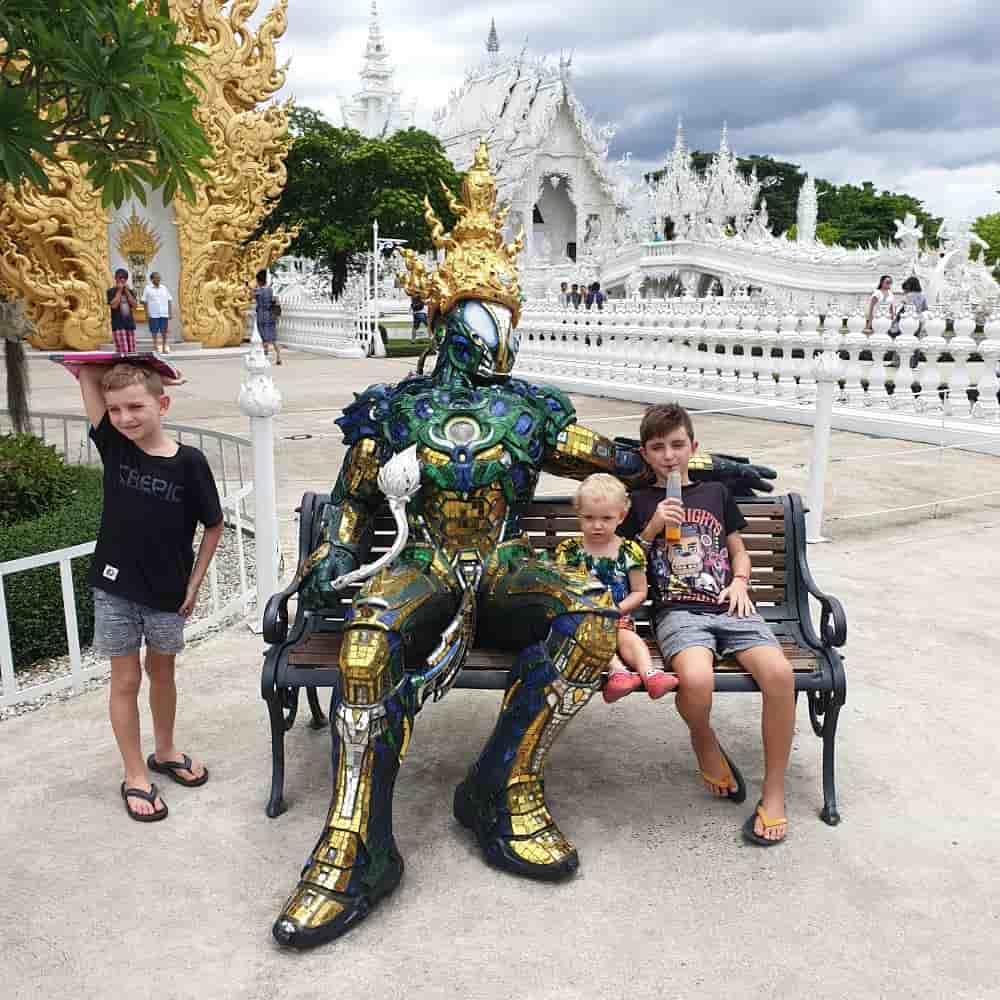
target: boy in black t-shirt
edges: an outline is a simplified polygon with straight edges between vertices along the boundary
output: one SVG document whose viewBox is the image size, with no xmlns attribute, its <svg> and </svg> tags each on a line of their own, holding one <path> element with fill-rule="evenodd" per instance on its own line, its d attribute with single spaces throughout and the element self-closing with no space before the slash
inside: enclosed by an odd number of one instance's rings
<svg viewBox="0 0 1000 1000">
<path fill-rule="evenodd" d="M 741 803 L 746 796 L 742 777 L 722 748 L 710 725 L 714 657 L 732 656 L 753 675 L 763 695 L 763 734 L 765 770 L 761 801 L 742 829 L 748 841 L 763 846 L 774 846 L 786 836 L 784 783 L 794 726 L 794 681 L 792 668 L 766 623 L 756 611 L 748 592 L 751 564 L 740 533 L 747 523 L 726 488 L 718 482 L 693 483 L 687 469 L 697 447 L 690 415 L 680 405 L 654 405 L 645 415 L 640 428 L 641 452 L 656 476 L 656 486 L 634 490 L 630 518 L 621 533 L 632 533 L 648 552 L 649 578 L 657 640 L 664 659 L 678 676 L 677 708 L 689 727 L 702 778 L 711 793 Z M 670 471 L 681 474 L 683 500 L 664 499 L 664 489 Z M 666 542 L 667 525 L 679 527 L 679 541 Z"/>
<path fill-rule="evenodd" d="M 111 367 L 84 364 L 78 372 L 91 434 L 104 464 L 104 506 L 90 577 L 95 599 L 95 649 L 111 658 L 109 714 L 126 773 L 120 790 L 129 817 L 145 823 L 165 818 L 168 811 L 147 773 L 147 767 L 191 788 L 205 783 L 208 769 L 174 746 L 174 721 L 176 709 L 175 656 L 183 647 L 183 627 L 223 532 L 223 515 L 214 479 L 203 452 L 167 437 L 161 423 L 170 403 L 159 374 L 137 365 L 121 364 Z M 149 699 L 155 735 L 155 752 L 143 762 L 137 698 L 141 683 L 140 645 L 146 637 L 145 669 L 150 681 Z M 197 522 L 205 526 L 196 561 L 193 552 L 193 538 Z"/>
</svg>

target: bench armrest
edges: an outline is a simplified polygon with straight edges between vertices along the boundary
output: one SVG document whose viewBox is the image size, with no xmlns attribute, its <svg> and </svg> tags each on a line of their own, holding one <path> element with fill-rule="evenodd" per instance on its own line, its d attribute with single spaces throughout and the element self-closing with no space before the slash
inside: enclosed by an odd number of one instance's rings
<svg viewBox="0 0 1000 1000">
<path fill-rule="evenodd" d="M 830 647 L 840 647 L 845 644 L 847 637 L 847 628 L 846 613 L 839 599 L 820 590 L 813 577 L 805 557 L 804 547 L 795 546 L 799 577 L 810 595 L 820 602 L 820 635 L 824 644 Z M 808 599 L 803 614 L 808 612 Z"/>
<path fill-rule="evenodd" d="M 287 638 L 288 630 L 288 602 L 291 596 L 298 592 L 301 582 L 298 573 L 290 584 L 282 591 L 271 596 L 266 603 L 262 619 L 262 632 L 265 642 L 272 644 L 283 642 Z"/>
</svg>

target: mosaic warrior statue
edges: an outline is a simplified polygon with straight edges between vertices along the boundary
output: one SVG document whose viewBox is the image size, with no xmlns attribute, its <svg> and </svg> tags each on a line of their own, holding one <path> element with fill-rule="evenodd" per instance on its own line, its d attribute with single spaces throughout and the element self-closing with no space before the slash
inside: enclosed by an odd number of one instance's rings
<svg viewBox="0 0 1000 1000">
<path fill-rule="evenodd" d="M 424 702 L 448 691 L 473 640 L 513 651 L 512 670 L 494 731 L 453 797 L 455 818 L 473 832 L 487 861 L 510 872 L 543 880 L 563 879 L 578 868 L 578 853 L 560 830 L 546 805 L 543 774 L 546 757 L 558 734 L 590 700 L 616 647 L 617 611 L 608 593 L 596 580 L 539 559 L 519 529 L 519 513 L 530 500 L 541 471 L 578 478 L 595 471 L 607 471 L 632 484 L 644 481 L 650 472 L 636 451 L 578 425 L 572 405 L 562 392 L 512 379 L 521 299 L 515 262 L 524 234 L 508 245 L 501 234 L 507 211 L 495 211 L 496 187 L 483 142 L 463 183 L 461 201 L 447 192 L 458 223 L 449 235 L 425 200 L 426 216 L 436 246 L 446 251 L 445 261 L 432 273 L 415 254 L 408 254 L 405 290 L 424 299 L 439 350 L 434 373 L 366 389 L 338 420 L 348 448 L 326 515 L 321 543 L 302 568 L 302 597 L 315 609 L 334 604 L 344 583 L 368 576 L 349 611 L 340 656 L 340 683 L 331 707 L 334 789 L 326 824 L 272 932 L 280 943 L 302 949 L 334 939 L 356 924 L 399 883 L 404 867 L 392 833 L 392 790 L 415 716 Z M 374 516 L 390 492 L 405 544 L 374 567 L 363 568 Z M 754 479 L 762 470 L 717 457 L 701 456 L 703 475 Z M 398 497 L 415 493 L 406 510 Z"/>
</svg>

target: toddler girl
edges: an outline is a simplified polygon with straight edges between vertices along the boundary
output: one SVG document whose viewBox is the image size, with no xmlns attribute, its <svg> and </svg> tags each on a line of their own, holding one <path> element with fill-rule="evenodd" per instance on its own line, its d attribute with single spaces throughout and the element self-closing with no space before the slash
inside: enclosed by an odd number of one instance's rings
<svg viewBox="0 0 1000 1000">
<path fill-rule="evenodd" d="M 615 534 L 629 510 L 629 499 L 623 484 L 611 475 L 599 473 L 587 477 L 581 484 L 574 499 L 574 506 L 579 516 L 582 535 L 563 540 L 555 550 L 555 562 L 564 566 L 588 570 L 608 588 L 619 610 L 618 653 L 609 664 L 609 678 L 603 690 L 604 701 L 610 704 L 644 685 L 651 698 L 657 699 L 677 687 L 677 678 L 654 666 L 647 645 L 636 633 L 631 613 L 643 604 L 647 596 L 646 561 L 640 545 Z"/>
</svg>

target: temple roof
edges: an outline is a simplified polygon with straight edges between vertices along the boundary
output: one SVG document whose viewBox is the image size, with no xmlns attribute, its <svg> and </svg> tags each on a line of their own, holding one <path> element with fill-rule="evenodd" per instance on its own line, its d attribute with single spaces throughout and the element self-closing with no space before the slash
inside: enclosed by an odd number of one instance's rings
<svg viewBox="0 0 1000 1000">
<path fill-rule="evenodd" d="M 487 45 L 488 59 L 468 74 L 462 87 L 451 94 L 448 104 L 435 114 L 433 129 L 457 169 L 464 170 L 472 161 L 479 139 L 484 136 L 489 144 L 491 160 L 497 179 L 499 201 L 507 201 L 515 197 L 538 155 L 543 152 L 557 115 L 564 105 L 580 138 L 583 153 L 610 197 L 619 204 L 614 171 L 607 159 L 608 145 L 614 133 L 611 126 L 595 127 L 573 92 L 570 77 L 570 60 L 561 58 L 556 66 L 547 59 L 531 58 L 523 50 L 516 57 L 500 60 L 495 30 L 492 26 Z"/>
</svg>

